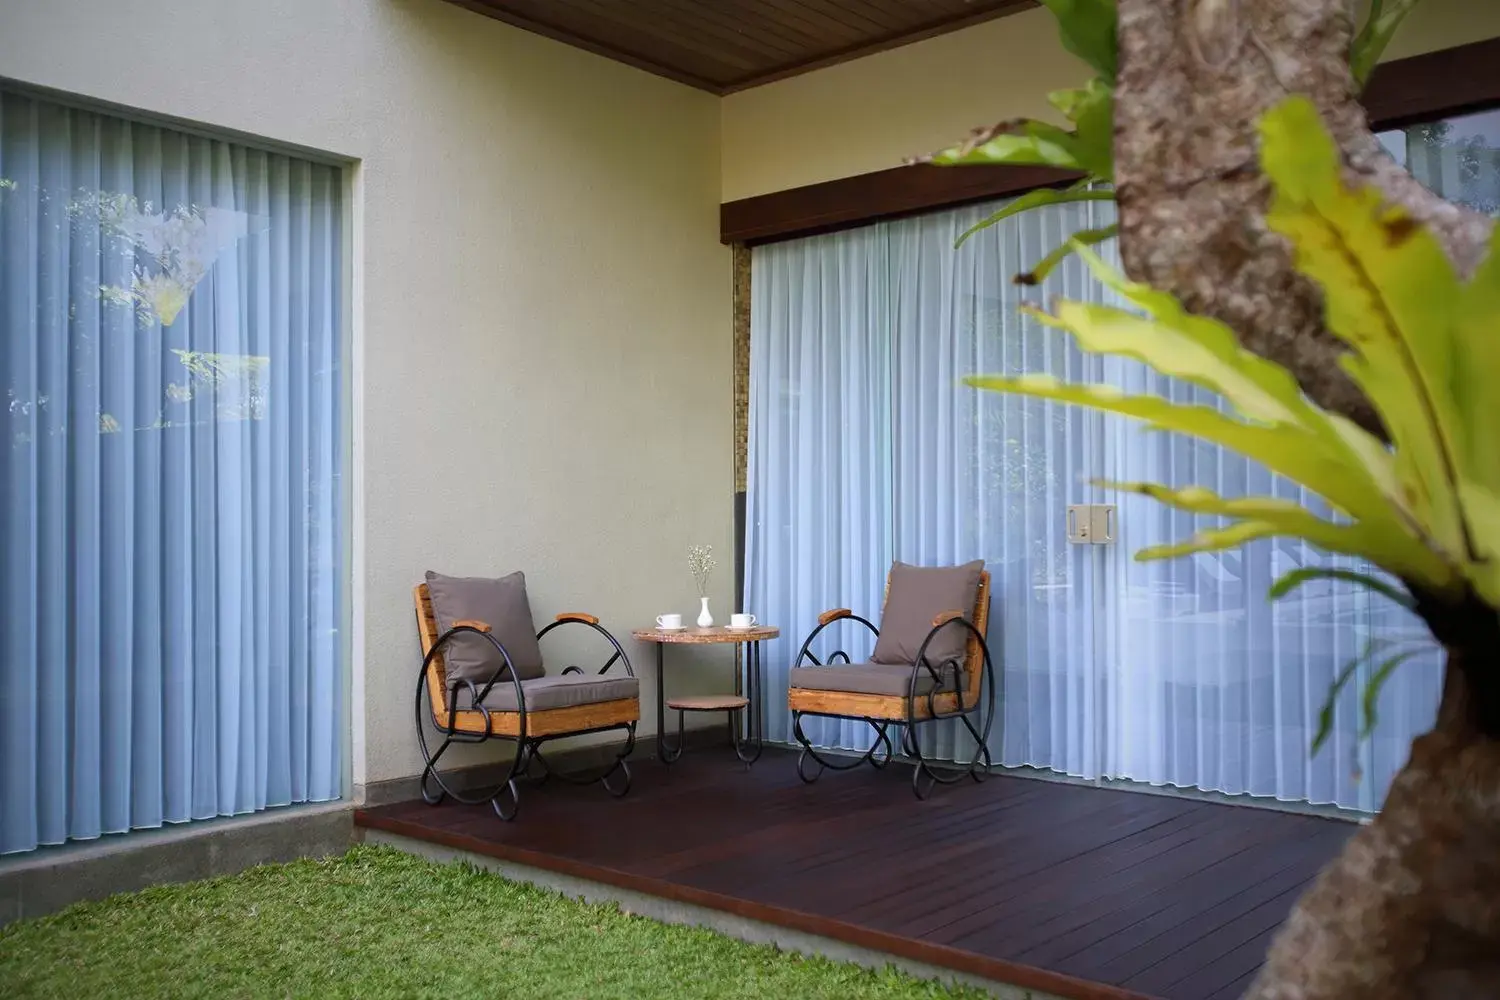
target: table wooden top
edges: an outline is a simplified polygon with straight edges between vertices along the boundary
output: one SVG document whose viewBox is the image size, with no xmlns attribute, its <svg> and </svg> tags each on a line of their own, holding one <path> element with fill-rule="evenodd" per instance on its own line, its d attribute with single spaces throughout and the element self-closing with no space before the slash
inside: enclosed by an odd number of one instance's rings
<svg viewBox="0 0 1500 1000">
<path fill-rule="evenodd" d="M 723 626 L 707 628 L 688 627 L 680 630 L 670 631 L 657 628 L 647 628 L 634 630 L 631 635 L 638 641 L 669 644 L 698 644 L 731 643 L 736 644 L 777 638 L 780 633 L 777 627 L 758 625 L 748 629 L 733 629 Z"/>
</svg>

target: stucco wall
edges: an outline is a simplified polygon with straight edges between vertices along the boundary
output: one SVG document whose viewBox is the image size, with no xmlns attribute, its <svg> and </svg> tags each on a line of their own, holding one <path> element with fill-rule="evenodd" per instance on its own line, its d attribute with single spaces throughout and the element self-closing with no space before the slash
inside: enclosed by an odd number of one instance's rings
<svg viewBox="0 0 1500 1000">
<path fill-rule="evenodd" d="M 722 104 L 723 150 L 722 197 L 726 201 L 897 166 L 908 156 L 934 151 L 963 137 L 971 128 L 1015 117 L 1058 118 L 1044 97 L 1051 90 L 1081 84 L 1090 75 L 1086 67 L 1061 48 L 1050 13 L 1038 9 L 725 97 Z M 1397 58 L 1500 35 L 1500 3 L 1471 0 L 1423 0 L 1387 51 L 1386 58 Z"/>
<path fill-rule="evenodd" d="M 721 554 L 716 609 L 727 614 L 732 595 L 730 251 L 718 245 L 719 115 L 717 98 L 515 29 L 436 0 L 0 0 L 0 76 L 354 158 L 354 438 L 355 454 L 353 779 L 357 784 L 417 773 L 411 706 L 417 660 L 410 589 L 428 567 L 460 575 L 527 571 L 536 616 L 588 609 L 622 632 L 668 609 L 695 609 L 686 546 L 707 541 Z M 729 682 L 726 657 L 708 657 L 719 676 L 693 678 L 687 663 L 674 680 L 709 688 Z M 647 649 L 632 647 L 648 683 L 654 662 Z"/>
</svg>

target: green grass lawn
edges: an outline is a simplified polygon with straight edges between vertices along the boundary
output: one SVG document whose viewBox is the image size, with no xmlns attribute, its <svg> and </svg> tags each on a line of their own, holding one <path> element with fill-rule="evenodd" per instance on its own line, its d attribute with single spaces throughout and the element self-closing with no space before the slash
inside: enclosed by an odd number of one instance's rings
<svg viewBox="0 0 1500 1000">
<path fill-rule="evenodd" d="M 882 973 L 744 943 L 706 930 L 663 924 L 504 879 L 467 864 L 436 864 L 387 848 L 363 846 L 337 858 L 259 867 L 238 875 L 190 884 L 165 886 L 72 907 L 56 915 L 0 928 L 0 997 L 212 997 L 216 999 L 249 997 L 640 998 L 851 998 L 982 997 L 979 991 L 946 988 L 889 970 Z"/>
</svg>

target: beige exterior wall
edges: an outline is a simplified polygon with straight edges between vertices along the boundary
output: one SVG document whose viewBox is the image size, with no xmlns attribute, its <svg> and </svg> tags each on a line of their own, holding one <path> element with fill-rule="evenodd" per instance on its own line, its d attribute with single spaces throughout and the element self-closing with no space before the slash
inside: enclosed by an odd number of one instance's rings
<svg viewBox="0 0 1500 1000">
<path fill-rule="evenodd" d="M 685 557 L 688 544 L 707 541 L 720 554 L 715 607 L 726 615 L 732 595 L 730 254 L 718 244 L 719 99 L 512 28 L 438 0 L 0 0 L 0 76 L 354 158 L 353 259 L 354 492 L 353 779 L 358 784 L 417 773 L 411 702 L 418 660 L 410 589 L 428 567 L 460 575 L 526 570 L 536 616 L 587 609 L 621 632 L 667 609 L 696 609 Z M 679 657 L 674 683 L 710 688 L 729 683 L 727 650 L 698 669 Z M 649 650 L 631 646 L 649 692 L 654 663 Z"/>
<path fill-rule="evenodd" d="M 963 137 L 971 128 L 1015 117 L 1058 118 L 1046 101 L 1046 92 L 1083 83 L 1090 71 L 1060 47 L 1050 13 L 1037 9 L 729 96 L 723 99 L 723 199 L 727 201 L 901 165 L 903 158 L 932 151 Z M 1385 57 L 1398 58 L 1500 35 L 1500 3 L 1471 0 L 1424 0 L 1400 31 Z"/>
</svg>

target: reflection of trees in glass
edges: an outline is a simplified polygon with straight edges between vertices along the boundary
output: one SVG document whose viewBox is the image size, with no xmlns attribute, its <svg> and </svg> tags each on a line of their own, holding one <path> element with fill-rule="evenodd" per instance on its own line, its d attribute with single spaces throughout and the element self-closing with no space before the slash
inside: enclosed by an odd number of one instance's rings
<svg viewBox="0 0 1500 1000">
<path fill-rule="evenodd" d="M 218 421 L 253 419 L 264 419 L 266 402 L 265 389 L 269 358 L 264 356 L 240 355 L 198 352 L 173 348 L 172 352 L 192 376 L 185 387 L 174 383 L 167 390 L 182 393 L 183 402 L 193 397 L 193 383 L 209 387 L 215 398 L 215 411 Z"/>
<path fill-rule="evenodd" d="M 1406 131 L 1407 167 L 1418 180 L 1447 199 L 1491 215 L 1500 214 L 1500 150 L 1491 146 L 1483 135 L 1454 136 L 1455 122 L 1439 121 L 1409 127 Z"/>
<path fill-rule="evenodd" d="M 91 192 L 70 203 L 69 214 L 77 221 L 97 225 L 103 238 L 113 244 L 115 251 L 135 258 L 130 287 L 100 285 L 100 297 L 109 304 L 134 306 L 140 324 L 170 326 L 220 253 L 243 237 L 264 227 L 243 211 L 186 204 L 156 211 L 150 201 L 142 202 L 127 193 Z"/>
<path fill-rule="evenodd" d="M 978 447 L 971 450 L 981 501 L 975 520 L 975 550 L 983 548 L 986 536 L 997 529 L 1020 541 L 1032 585 L 1067 582 L 1068 554 L 1047 529 L 1047 523 L 1064 492 L 1065 454 L 1049 454 L 1049 442 L 1065 441 L 1069 413 L 1062 407 L 1035 400 L 1009 399 L 984 395 L 974 412 Z M 1009 296 L 975 303 L 964 340 L 975 337 L 984 370 L 1012 374 L 1060 371 L 1063 359 L 1056 354 L 1067 349 L 1065 342 L 1020 315 L 1017 302 Z M 978 511 L 986 512 L 987 524 L 978 524 Z"/>
<path fill-rule="evenodd" d="M 127 428 L 113 412 L 99 411 L 97 429 L 100 434 L 118 433 L 125 430 L 157 430 L 196 423 L 190 405 L 195 398 L 212 398 L 213 421 L 219 423 L 246 420 L 265 420 L 267 413 L 267 387 L 270 359 L 264 356 L 219 354 L 172 348 L 171 352 L 185 368 L 181 380 L 167 381 L 155 421 L 143 426 Z M 31 400 L 20 398 L 13 387 L 6 387 L 6 415 L 16 428 L 9 436 L 13 448 L 29 445 L 33 439 L 28 427 L 41 423 L 52 401 L 46 393 Z M 66 434 L 68 429 L 65 420 L 51 434 Z"/>
<path fill-rule="evenodd" d="M 59 302 L 48 289 L 38 316 L 51 317 L 43 329 L 62 329 L 70 341 L 74 381 L 68 396 L 94 393 L 102 338 L 118 335 L 119 323 L 81 319 L 88 298 L 96 296 L 103 307 L 128 309 L 148 341 L 136 345 L 137 356 L 153 365 L 168 349 L 182 366 L 180 374 L 164 373 L 154 420 L 122 412 L 119 401 L 102 400 L 87 429 L 102 434 L 183 426 L 197 422 L 265 419 L 268 357 L 195 351 L 160 343 L 216 260 L 239 240 L 268 228 L 268 220 L 238 210 L 188 205 L 162 210 L 129 194 L 89 190 L 61 200 L 46 188 L 24 188 L 11 178 L 0 178 L 0 208 L 23 211 L 43 227 L 69 228 L 70 253 L 88 271 L 90 258 L 98 261 L 99 284 L 69 280 L 59 291 L 67 298 Z M 55 437 L 69 433 L 69 413 L 59 412 L 49 385 L 7 384 L 3 412 L 11 448 L 30 446 L 37 437 Z M 179 338 L 196 339 L 184 329 Z"/>
</svg>

